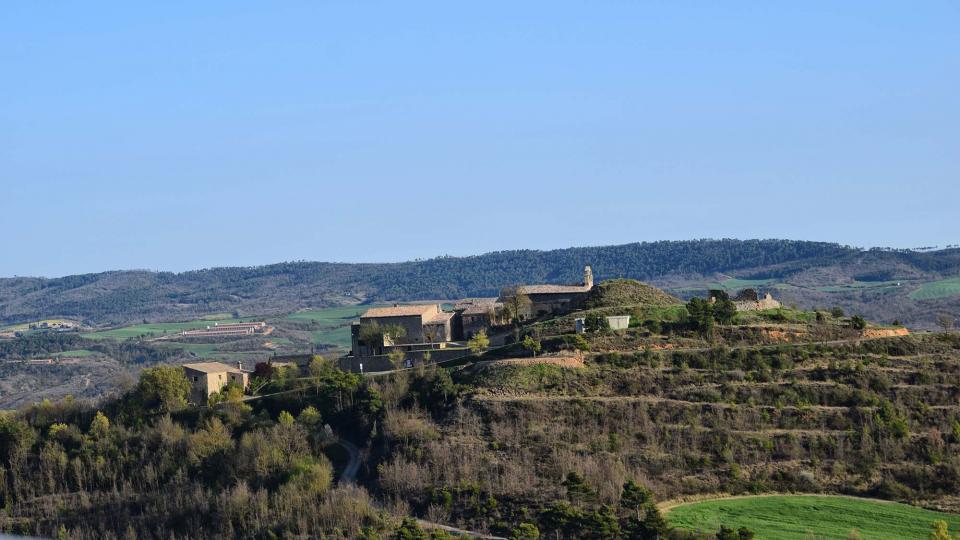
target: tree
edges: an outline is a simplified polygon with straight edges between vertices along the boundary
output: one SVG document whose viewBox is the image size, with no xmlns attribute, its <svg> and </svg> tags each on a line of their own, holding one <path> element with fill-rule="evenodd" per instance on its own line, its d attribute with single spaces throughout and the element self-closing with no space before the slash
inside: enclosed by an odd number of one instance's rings
<svg viewBox="0 0 960 540">
<path fill-rule="evenodd" d="M 565 501 L 556 501 L 544 510 L 541 515 L 541 521 L 547 529 L 555 532 L 555 537 L 559 539 L 562 533 L 565 536 L 571 536 L 582 516 L 579 510 L 578 510 Z"/>
<path fill-rule="evenodd" d="M 713 306 L 707 301 L 701 298 L 695 297 L 690 300 L 686 306 L 689 317 L 689 322 L 694 329 L 706 334 L 712 333 L 714 320 L 713 315 Z"/>
<path fill-rule="evenodd" d="M 590 351 L 590 345 L 584 336 L 580 334 L 570 334 L 562 336 L 566 345 L 574 350 L 581 351 Z"/>
<path fill-rule="evenodd" d="M 738 536 L 735 530 L 725 525 L 721 525 L 719 530 L 716 534 L 716 540 L 738 540 Z"/>
<path fill-rule="evenodd" d="M 107 435 L 109 431 L 110 424 L 109 420 L 101 411 L 97 411 L 90 425 L 89 430 L 90 435 L 97 439 L 101 439 Z"/>
<path fill-rule="evenodd" d="M 584 330 L 589 333 L 606 332 L 610 330 L 609 320 L 598 313 L 590 313 L 584 317 Z"/>
<path fill-rule="evenodd" d="M 145 406 L 160 412 L 175 412 L 184 408 L 187 404 L 187 397 L 190 391 L 190 384 L 182 368 L 174 366 L 159 366 L 146 369 L 142 372 L 138 386 L 138 392 Z"/>
<path fill-rule="evenodd" d="M 751 540 L 755 537 L 755 532 L 745 526 L 741 526 L 737 531 L 739 540 Z"/>
<path fill-rule="evenodd" d="M 631 479 L 623 485 L 620 501 L 620 506 L 631 514 L 635 514 L 637 520 L 641 520 L 643 508 L 652 501 L 652 495 L 649 489 L 636 483 Z"/>
<path fill-rule="evenodd" d="M 586 482 L 582 475 L 572 471 L 567 474 L 566 479 L 560 483 L 566 489 L 568 498 L 573 504 L 593 502 L 595 498 L 595 494 L 593 490 Z"/>
<path fill-rule="evenodd" d="M 518 286 L 514 286 L 504 290 L 501 296 L 503 301 L 504 311 L 507 317 L 517 325 L 529 315 L 533 304 L 529 296 L 522 292 L 522 288 Z"/>
<path fill-rule="evenodd" d="M 388 355 L 388 359 L 395 369 L 401 369 L 405 358 L 405 354 L 403 350 L 399 349 L 393 349 Z"/>
<path fill-rule="evenodd" d="M 929 540 L 954 540 L 948 529 L 948 523 L 943 520 L 937 520 L 932 523 L 932 530 L 929 536 Z"/>
<path fill-rule="evenodd" d="M 468 345 L 473 354 L 480 354 L 489 347 L 490 341 L 485 330 L 481 329 L 468 341 Z"/>
<path fill-rule="evenodd" d="M 950 315 L 946 314 L 941 314 L 937 316 L 937 324 L 944 332 L 948 332 L 952 330 L 955 326 L 955 322 L 954 318 Z"/>
<path fill-rule="evenodd" d="M 319 426 L 322 422 L 322 415 L 314 406 L 310 405 L 303 409 L 297 417 L 297 421 L 309 429 L 313 429 Z"/>
<path fill-rule="evenodd" d="M 308 370 L 318 395 L 319 395 L 321 385 L 325 376 L 334 368 L 331 362 L 327 359 L 319 355 L 314 355 L 308 367 Z"/>
<path fill-rule="evenodd" d="M 530 351 L 533 357 L 535 358 L 542 348 L 541 342 L 528 334 L 524 339 L 522 343 L 523 347 L 529 351 Z"/>
<path fill-rule="evenodd" d="M 512 540 L 538 540 L 540 537 L 540 530 L 533 524 L 524 522 L 519 524 L 512 532 L 510 538 Z"/>
<path fill-rule="evenodd" d="M 864 318 L 859 315 L 855 315 L 850 318 L 850 326 L 854 329 L 858 330 L 862 330 L 866 328 L 866 322 Z"/>
<path fill-rule="evenodd" d="M 843 309 L 839 307 L 834 307 L 831 309 L 831 313 L 832 317 L 837 318 L 842 318 L 845 314 Z"/>
<path fill-rule="evenodd" d="M 736 317 L 737 311 L 735 303 L 728 298 L 723 299 L 718 299 L 712 307 L 713 316 L 716 321 L 721 324 L 731 324 Z"/>
</svg>

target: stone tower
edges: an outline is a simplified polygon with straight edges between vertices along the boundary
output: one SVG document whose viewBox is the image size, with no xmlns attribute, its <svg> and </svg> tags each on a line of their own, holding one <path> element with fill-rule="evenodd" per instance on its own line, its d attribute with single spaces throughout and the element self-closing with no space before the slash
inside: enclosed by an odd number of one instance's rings
<svg viewBox="0 0 960 540">
<path fill-rule="evenodd" d="M 583 283 L 586 288 L 592 289 L 594 285 L 593 273 L 591 268 L 588 264 L 584 269 L 584 281 Z"/>
</svg>

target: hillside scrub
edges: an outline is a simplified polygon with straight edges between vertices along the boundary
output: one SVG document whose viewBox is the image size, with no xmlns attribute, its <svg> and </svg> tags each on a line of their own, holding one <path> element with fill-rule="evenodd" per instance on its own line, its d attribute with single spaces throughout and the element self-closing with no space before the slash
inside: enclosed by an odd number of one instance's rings
<svg viewBox="0 0 960 540">
<path fill-rule="evenodd" d="M 451 522 L 474 529 L 508 533 L 508 523 L 530 522 L 543 533 L 565 537 L 588 521 L 595 527 L 621 527 L 617 536 L 626 524 L 619 512 L 624 484 L 633 481 L 650 489 L 653 498 L 723 492 L 745 494 L 778 491 L 846 493 L 960 509 L 955 495 L 960 487 L 960 342 L 948 335 L 883 339 L 855 344 L 711 349 L 707 351 L 611 353 L 589 355 L 586 368 L 568 369 L 546 365 L 491 365 L 479 370 L 467 367 L 454 372 L 460 396 L 434 415 L 418 415 L 418 430 L 430 433 L 430 437 L 391 437 L 386 426 L 389 448 L 382 455 L 376 482 L 386 497 L 405 500 L 416 513 L 439 512 Z M 566 516 L 566 525 L 558 524 L 558 512 Z M 575 491 L 568 478 L 572 473 L 577 478 Z M 388 417 L 405 409 L 399 409 L 387 408 Z"/>
</svg>

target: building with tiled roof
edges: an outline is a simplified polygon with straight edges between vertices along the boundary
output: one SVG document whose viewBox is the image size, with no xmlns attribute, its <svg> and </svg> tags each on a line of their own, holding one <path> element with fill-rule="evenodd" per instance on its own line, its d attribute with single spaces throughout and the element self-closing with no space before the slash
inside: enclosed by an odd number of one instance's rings
<svg viewBox="0 0 960 540">
<path fill-rule="evenodd" d="M 354 356 L 374 356 L 388 353 L 392 348 L 399 347 L 409 348 L 413 346 L 426 344 L 432 346 L 436 344 L 441 345 L 452 340 L 456 326 L 456 312 L 444 312 L 439 304 L 412 305 L 370 308 L 361 315 L 359 322 L 353 324 L 351 328 L 352 342 L 352 352 Z"/>
<path fill-rule="evenodd" d="M 526 308 L 526 312 L 518 315 L 524 318 L 534 317 L 552 313 L 560 313 L 570 311 L 579 307 L 585 302 L 594 284 L 593 273 L 590 266 L 584 266 L 584 278 L 581 284 L 566 285 L 560 284 L 546 284 L 522 285 L 502 291 L 500 301 L 505 304 L 509 303 L 509 298 L 518 295 L 529 297 L 530 303 Z"/>
<path fill-rule="evenodd" d="M 235 367 L 218 362 L 201 362 L 182 365 L 186 376 L 191 385 L 191 401 L 201 404 L 206 404 L 210 395 L 220 391 L 229 383 L 234 383 L 243 388 L 247 387 L 249 380 L 249 373 L 243 370 L 239 366 Z"/>
</svg>

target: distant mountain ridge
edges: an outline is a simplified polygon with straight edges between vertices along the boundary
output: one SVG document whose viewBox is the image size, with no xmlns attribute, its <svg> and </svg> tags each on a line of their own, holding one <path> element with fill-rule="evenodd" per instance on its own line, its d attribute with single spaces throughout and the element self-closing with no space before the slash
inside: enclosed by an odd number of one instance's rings
<svg viewBox="0 0 960 540">
<path fill-rule="evenodd" d="M 875 295 L 864 287 L 828 294 L 824 287 L 903 280 L 911 287 L 960 275 L 960 248 L 935 251 L 865 250 L 832 243 L 788 240 L 719 240 L 647 242 L 597 247 L 579 247 L 546 251 L 530 250 L 502 251 L 467 257 L 446 257 L 402 263 L 354 263 L 293 262 L 254 267 L 228 267 L 184 272 L 116 271 L 52 278 L 0 278 L 0 322 L 7 324 L 53 317 L 75 318 L 93 325 L 121 324 L 136 321 L 185 319 L 216 312 L 239 312 L 245 315 L 280 313 L 305 308 L 378 301 L 403 301 L 496 295 L 502 286 L 523 283 L 578 283 L 584 265 L 591 264 L 599 280 L 622 277 L 648 281 L 684 297 L 703 289 L 720 274 L 780 287 L 786 300 L 803 305 L 841 305 L 884 319 L 895 318 L 928 326 L 935 318 L 923 316 L 922 312 L 944 311 L 958 313 L 958 296 L 920 302 L 910 299 L 908 289 Z M 897 312 L 897 299 L 908 308 Z"/>
</svg>

